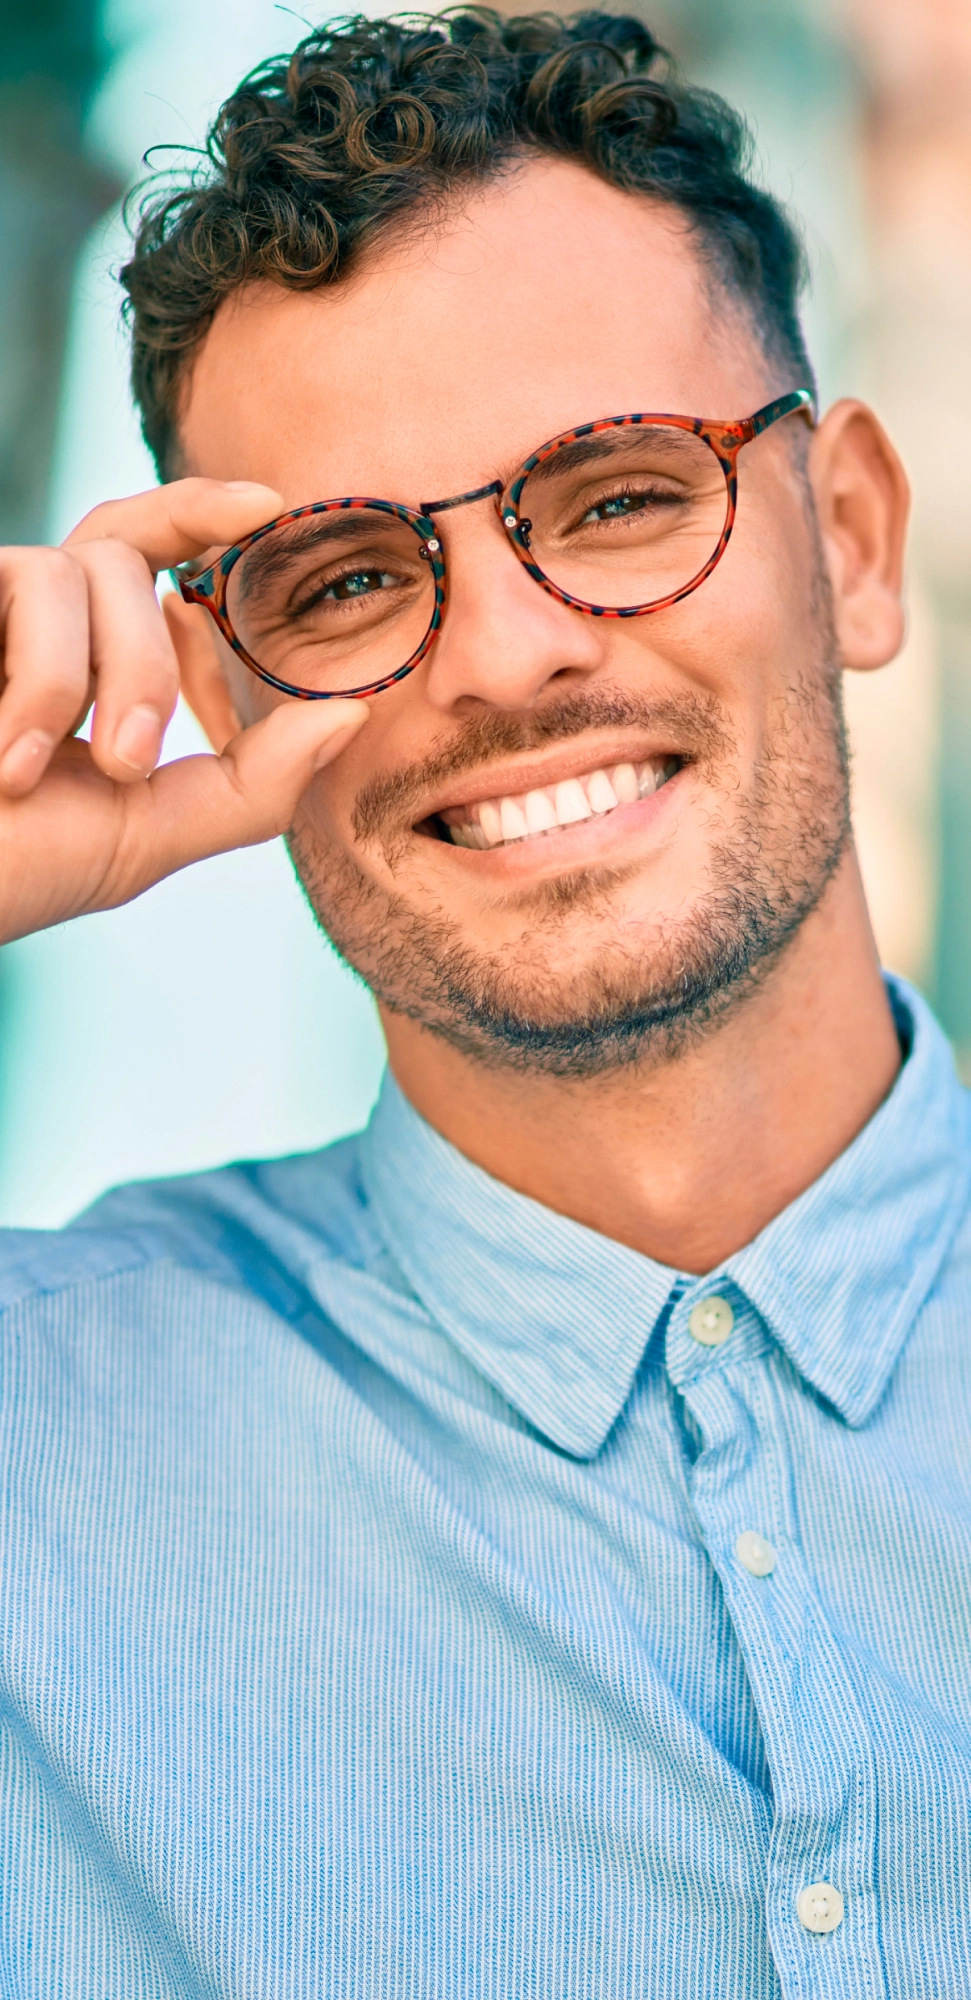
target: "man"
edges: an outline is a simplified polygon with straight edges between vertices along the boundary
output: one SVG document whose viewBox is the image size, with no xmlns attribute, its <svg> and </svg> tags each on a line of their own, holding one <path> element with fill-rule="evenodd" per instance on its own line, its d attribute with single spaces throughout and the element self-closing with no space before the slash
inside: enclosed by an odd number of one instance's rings
<svg viewBox="0 0 971 2000">
<path fill-rule="evenodd" d="M 877 668 L 899 648 L 906 481 L 874 416 L 847 400 L 817 423 L 795 306 L 800 258 L 786 217 L 745 177 L 742 129 L 724 105 L 673 82 L 644 27 L 610 16 L 503 20 L 488 13 L 324 30 L 247 82 L 220 115 L 208 174 L 145 212 L 129 269 L 137 392 L 163 486 L 95 510 L 61 549 L 5 554 L 6 686 L 0 709 L 4 935 L 119 902 L 198 856 L 284 831 L 317 918 L 379 997 L 391 1072 L 368 1132 L 319 1155 L 119 1191 L 58 1237 L 9 1236 L 2 1253 L 4 1863 L 0 1990 L 12 1996 L 484 1996 L 831 1996 L 946 2000 L 971 1980 L 969 1144 L 965 1106 L 942 1035 L 919 997 L 879 973 L 850 832 L 839 671 Z M 154 769 L 179 679 L 219 755 Z M 162 623 L 154 575 L 182 565 Z M 287 994 L 252 1038 L 287 1033 Z M 94 696 L 91 747 L 71 734 Z"/>
</svg>

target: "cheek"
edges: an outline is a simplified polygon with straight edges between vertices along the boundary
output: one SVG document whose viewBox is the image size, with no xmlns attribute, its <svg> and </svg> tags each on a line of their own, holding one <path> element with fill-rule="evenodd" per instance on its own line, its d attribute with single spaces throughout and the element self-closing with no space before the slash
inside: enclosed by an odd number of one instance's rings
<svg viewBox="0 0 971 2000">
<path fill-rule="evenodd" d="M 324 840 L 354 849 L 358 863 L 370 873 L 368 857 L 360 847 L 354 829 L 355 804 L 371 780 L 420 765 L 443 746 L 442 717 L 429 710 L 423 698 L 423 677 L 421 668 L 406 680 L 370 699 L 367 722 L 341 755 L 321 772 L 310 789 L 301 808 Z"/>
<path fill-rule="evenodd" d="M 689 597 L 668 610 L 619 626 L 606 657 L 606 675 L 617 689 L 648 703 L 701 704 L 732 740 L 739 740 L 748 733 L 746 718 L 754 718 L 762 704 L 777 689 L 790 649 L 786 642 L 787 620 L 779 616 L 779 608 L 764 588 L 765 577 L 756 571 L 742 589 L 716 590 L 717 572 Z"/>
<path fill-rule="evenodd" d="M 812 550 L 804 519 L 783 502 L 774 521 L 768 506 L 750 507 L 715 572 L 688 598 L 660 617 L 656 636 L 682 679 L 717 701 L 740 733 L 747 715 L 752 723 L 784 694 L 818 671 L 824 645 L 815 598 Z"/>
<path fill-rule="evenodd" d="M 355 806 L 367 783 L 377 770 L 391 767 L 394 760 L 394 746 L 391 734 L 374 712 L 378 697 L 363 728 L 343 752 L 317 775 L 301 801 L 295 821 L 305 842 L 319 851 L 339 849 L 353 852 L 356 865 L 369 873 L 367 858 L 357 839 L 354 828 Z M 399 754 L 396 762 L 401 763 L 406 760 Z"/>
</svg>

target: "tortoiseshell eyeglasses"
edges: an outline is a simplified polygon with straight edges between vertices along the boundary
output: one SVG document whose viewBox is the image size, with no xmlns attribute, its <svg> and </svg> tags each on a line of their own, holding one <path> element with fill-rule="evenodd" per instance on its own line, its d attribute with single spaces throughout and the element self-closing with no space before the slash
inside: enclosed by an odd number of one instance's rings
<svg viewBox="0 0 971 2000">
<path fill-rule="evenodd" d="M 737 512 L 737 454 L 768 427 L 794 413 L 814 422 L 812 392 L 802 388 L 770 403 L 745 420 L 724 422 L 665 414 L 633 414 L 588 422 L 549 441 L 528 457 L 505 487 L 501 481 L 415 508 L 376 498 L 350 497 L 310 503 L 267 523 L 206 567 L 185 563 L 174 573 L 184 599 L 206 606 L 231 647 L 264 682 L 304 700 L 373 695 L 403 679 L 425 658 L 441 625 L 446 601 L 446 565 L 435 517 L 460 506 L 492 498 L 512 549 L 536 583 L 563 604 L 592 617 L 638 617 L 670 607 L 696 589 L 712 572 L 728 545 Z"/>
</svg>

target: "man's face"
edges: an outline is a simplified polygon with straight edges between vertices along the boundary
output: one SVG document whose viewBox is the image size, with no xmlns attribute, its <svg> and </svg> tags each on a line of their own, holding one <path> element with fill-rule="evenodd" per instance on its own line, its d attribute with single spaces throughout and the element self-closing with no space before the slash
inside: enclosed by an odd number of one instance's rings
<svg viewBox="0 0 971 2000">
<path fill-rule="evenodd" d="M 660 1043 L 667 1050 L 747 989 L 816 903 L 846 842 L 846 779 L 827 603 L 793 418 L 742 451 L 737 525 L 725 557 L 705 584 L 673 608 L 633 620 L 590 618 L 544 594 L 517 560 L 489 498 L 438 518 L 450 579 L 444 629 L 412 675 L 373 699 L 368 724 L 304 796 L 291 839 L 298 870 L 322 924 L 392 1013 L 407 1014 L 485 1058 L 576 1074 L 601 1069 Z M 355 493 L 418 504 L 504 479 L 544 440 L 592 418 L 641 409 L 728 419 L 746 416 L 791 384 L 773 377 L 745 321 L 711 290 L 692 237 L 674 210 L 612 189 L 573 164 L 537 161 L 467 197 L 442 222 L 402 244 L 379 243 L 350 284 L 303 294 L 260 288 L 232 297 L 218 314 L 193 371 L 182 437 L 188 471 L 262 482 L 279 490 L 288 506 Z M 462 829 L 512 798 L 528 820 L 529 793 L 576 804 L 579 779 L 591 816 L 484 848 L 463 844 Z M 223 649 L 239 709 L 253 717 L 276 698 Z"/>
</svg>

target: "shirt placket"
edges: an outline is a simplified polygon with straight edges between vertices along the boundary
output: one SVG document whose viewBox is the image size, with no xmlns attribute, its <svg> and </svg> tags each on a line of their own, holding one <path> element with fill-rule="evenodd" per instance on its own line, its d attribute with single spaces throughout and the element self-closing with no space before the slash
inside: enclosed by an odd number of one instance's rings
<svg viewBox="0 0 971 2000">
<path fill-rule="evenodd" d="M 874 1889 L 878 1808 L 873 1750 L 861 1693 L 822 1611 L 798 1541 L 791 1500 L 797 1469 L 790 1460 L 779 1412 L 781 1358 L 763 1323 L 737 1286 L 726 1281 L 688 1288 L 673 1306 L 666 1334 L 667 1371 L 692 1420 L 701 1444 L 688 1475 L 691 1498 L 745 1661 L 772 1775 L 774 1816 L 766 1882 L 766 1913 L 770 1944 L 787 2000 L 844 2000 L 849 1994 L 879 2000 L 885 1995 Z"/>
</svg>

